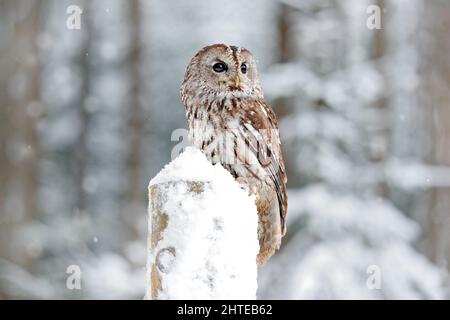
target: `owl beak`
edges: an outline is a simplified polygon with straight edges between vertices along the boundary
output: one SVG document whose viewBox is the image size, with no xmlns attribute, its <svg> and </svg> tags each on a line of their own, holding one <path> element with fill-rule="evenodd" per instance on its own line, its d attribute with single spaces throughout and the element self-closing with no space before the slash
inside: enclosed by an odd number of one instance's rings
<svg viewBox="0 0 450 320">
<path fill-rule="evenodd" d="M 232 83 L 229 85 L 234 89 L 240 89 L 241 87 L 241 83 L 240 78 L 241 77 L 237 76 L 233 78 L 232 79 Z"/>
</svg>

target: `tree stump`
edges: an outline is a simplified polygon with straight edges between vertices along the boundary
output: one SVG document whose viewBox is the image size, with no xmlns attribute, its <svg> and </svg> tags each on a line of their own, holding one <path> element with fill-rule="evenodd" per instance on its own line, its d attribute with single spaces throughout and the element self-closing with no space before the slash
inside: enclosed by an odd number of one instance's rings
<svg viewBox="0 0 450 320">
<path fill-rule="evenodd" d="M 229 199 L 226 193 L 227 189 L 222 190 L 222 185 L 211 182 L 187 181 L 172 181 L 149 186 L 149 208 L 148 212 L 149 226 L 148 242 L 149 256 L 147 267 L 147 276 L 146 299 L 256 299 L 257 277 L 256 256 L 258 252 L 256 205 L 236 183 L 234 198 Z"/>
<path fill-rule="evenodd" d="M 150 268 L 148 268 L 150 283 L 147 287 L 147 291 L 150 287 L 150 292 L 145 293 L 150 295 L 151 299 L 157 299 L 158 293 L 162 288 L 162 275 L 168 271 L 171 263 L 176 257 L 176 248 L 173 246 L 164 247 L 157 250 L 157 246 L 159 242 L 163 237 L 163 231 L 167 228 L 169 216 L 162 208 L 162 204 L 167 201 L 167 198 L 170 193 L 170 190 L 176 186 L 178 182 L 168 182 L 155 185 L 149 187 L 149 202 L 148 215 L 149 223 L 148 244 L 153 260 L 150 264 Z M 197 182 L 193 181 L 187 182 L 182 181 L 178 183 L 186 184 L 188 189 L 192 196 L 204 192 L 204 182 Z"/>
</svg>

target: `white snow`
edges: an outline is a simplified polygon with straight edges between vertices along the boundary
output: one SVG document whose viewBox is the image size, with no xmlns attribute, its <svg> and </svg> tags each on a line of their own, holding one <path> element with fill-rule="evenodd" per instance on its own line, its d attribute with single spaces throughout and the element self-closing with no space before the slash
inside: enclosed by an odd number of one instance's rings
<svg viewBox="0 0 450 320">
<path fill-rule="evenodd" d="M 101 254 L 97 257 L 84 261 L 80 266 L 82 272 L 81 279 L 82 290 L 86 290 L 86 297 L 89 299 L 125 299 L 128 297 L 140 298 L 139 294 L 143 288 L 144 268 L 135 268 L 121 255 L 110 253 Z"/>
<path fill-rule="evenodd" d="M 163 234 L 163 238 L 149 255 L 148 266 L 153 264 L 156 254 L 161 248 L 175 247 L 175 258 L 167 251 L 163 252 L 163 257 L 158 260 L 165 272 L 162 276 L 162 289 L 158 295 L 158 299 L 256 299 L 257 275 L 256 258 L 259 248 L 257 238 L 257 211 L 253 200 L 221 165 L 212 165 L 206 158 L 201 151 L 193 147 L 187 147 L 183 153 L 169 164 L 150 182 L 150 186 L 159 185 L 167 196 L 163 204 L 162 211 L 168 214 L 168 225 Z M 204 191 L 197 195 L 191 192 L 187 181 L 195 181 L 204 182 Z"/>
<path fill-rule="evenodd" d="M 334 191 L 320 184 L 289 192 L 290 202 L 290 211 L 288 217 L 288 229 L 297 228 L 297 232 L 284 243 L 284 249 L 270 261 L 260 274 L 260 290 L 258 297 L 264 299 L 443 299 L 445 295 L 442 271 L 422 255 L 412 248 L 411 244 L 419 235 L 419 226 L 384 199 L 361 199 L 353 195 L 346 194 L 341 191 Z M 367 286 L 369 275 L 367 270 L 371 265 L 380 269 L 380 289 L 373 289 Z"/>
<path fill-rule="evenodd" d="M 193 147 L 187 147 L 184 152 L 171 162 L 168 164 L 150 181 L 149 186 L 155 185 L 163 183 L 183 180 L 186 181 L 212 181 L 216 175 L 226 180 L 232 179 L 228 172 L 219 165 L 213 166 L 204 155 L 201 151 Z"/>
</svg>

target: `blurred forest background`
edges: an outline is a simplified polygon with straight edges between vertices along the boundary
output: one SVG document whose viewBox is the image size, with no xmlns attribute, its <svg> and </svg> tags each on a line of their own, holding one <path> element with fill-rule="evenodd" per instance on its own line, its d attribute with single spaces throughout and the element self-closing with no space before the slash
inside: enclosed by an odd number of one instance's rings
<svg viewBox="0 0 450 320">
<path fill-rule="evenodd" d="M 445 0 L 262 0 L 254 1 L 58 0 L 0 0 L 0 298 L 142 299 L 145 280 L 147 182 L 170 160 L 171 151 L 179 139 L 171 134 L 177 128 L 186 128 L 179 90 L 186 66 L 195 52 L 206 45 L 220 42 L 248 47 L 258 59 L 265 95 L 279 117 L 290 188 L 288 232 L 280 252 L 259 272 L 259 297 L 282 299 L 445 299 L 449 298 L 450 209 L 450 2 Z M 77 264 L 82 270 L 82 290 L 66 289 L 67 267 Z M 66 25 L 69 5 L 81 7 L 81 29 L 70 30 Z M 367 27 L 374 4 L 380 8 L 381 29 Z M 370 276 L 381 276 L 380 286 L 374 286 Z"/>
</svg>

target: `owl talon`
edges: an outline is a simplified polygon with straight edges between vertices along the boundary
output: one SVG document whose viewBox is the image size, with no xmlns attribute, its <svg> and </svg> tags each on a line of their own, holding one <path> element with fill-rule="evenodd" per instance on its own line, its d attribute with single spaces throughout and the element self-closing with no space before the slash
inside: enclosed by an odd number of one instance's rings
<svg viewBox="0 0 450 320">
<path fill-rule="evenodd" d="M 240 186 L 240 188 L 248 192 L 249 192 L 249 188 L 246 180 L 242 177 L 238 177 L 237 179 L 236 177 L 236 180 Z"/>
<path fill-rule="evenodd" d="M 245 190 L 250 196 L 253 195 L 258 195 L 257 191 L 257 187 L 254 185 L 249 185 L 246 180 L 246 179 L 242 177 L 240 177 L 236 178 L 236 180 L 240 185 L 241 189 Z"/>
</svg>

